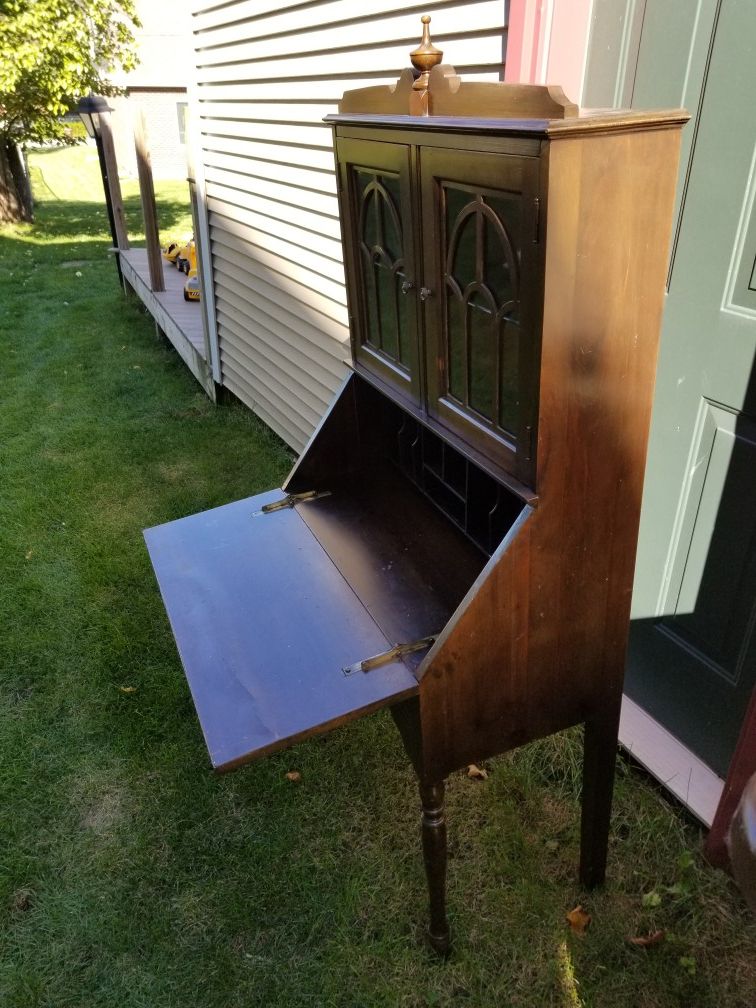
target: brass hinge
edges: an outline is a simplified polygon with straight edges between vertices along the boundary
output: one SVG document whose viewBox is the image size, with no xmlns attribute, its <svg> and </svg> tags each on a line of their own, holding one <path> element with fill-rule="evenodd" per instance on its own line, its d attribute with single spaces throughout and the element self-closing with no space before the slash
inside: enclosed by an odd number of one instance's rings
<svg viewBox="0 0 756 1008">
<path fill-rule="evenodd" d="M 309 491 L 295 494 L 288 494 L 284 497 L 263 506 L 261 510 L 254 515 L 267 514 L 287 508 L 292 508 L 297 504 L 302 502 L 315 500 L 323 497 L 330 496 L 331 491 Z"/>
<path fill-rule="evenodd" d="M 532 425 L 525 425 L 525 453 L 524 455 L 525 461 L 532 461 L 533 455 L 533 440 L 534 434 Z"/>
<path fill-rule="evenodd" d="M 389 663 L 404 655 L 432 647 L 437 635 L 432 635 L 410 643 L 398 644 L 389 650 L 355 663 L 342 669 L 344 676 L 348 677 L 360 672 L 366 673 L 371 670 Z"/>
</svg>

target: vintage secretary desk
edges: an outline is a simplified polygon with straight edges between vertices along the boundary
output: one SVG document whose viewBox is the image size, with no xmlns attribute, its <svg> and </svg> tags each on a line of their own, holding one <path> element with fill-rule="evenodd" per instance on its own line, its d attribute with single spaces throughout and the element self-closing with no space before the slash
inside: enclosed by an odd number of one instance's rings
<svg viewBox="0 0 756 1008">
<path fill-rule="evenodd" d="M 556 88 L 461 82 L 430 42 L 426 21 L 424 41 L 396 86 L 349 91 L 333 116 L 353 355 L 351 373 L 282 488 L 146 531 L 146 538 L 214 767 L 221 772 L 389 705 L 420 782 L 423 845 L 430 895 L 430 941 L 441 954 L 450 948 L 445 903 L 444 778 L 458 769 L 575 724 L 585 724 L 580 875 L 588 887 L 604 877 L 623 672 L 645 455 L 667 260 L 682 111 L 581 112 Z"/>
</svg>

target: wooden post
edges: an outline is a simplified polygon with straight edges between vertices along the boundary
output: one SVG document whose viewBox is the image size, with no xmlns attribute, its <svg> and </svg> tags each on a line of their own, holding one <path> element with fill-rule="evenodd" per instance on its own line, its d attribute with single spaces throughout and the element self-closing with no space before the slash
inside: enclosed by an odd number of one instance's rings
<svg viewBox="0 0 756 1008">
<path fill-rule="evenodd" d="M 118 250 L 123 251 L 130 248 L 126 225 L 113 136 L 108 115 L 102 114 L 99 120 L 100 131 L 105 169 L 104 181 L 108 188 L 110 196 L 115 234 Z"/>
<path fill-rule="evenodd" d="M 165 290 L 161 253 L 159 241 L 156 206 L 150 156 L 146 136 L 143 111 L 139 110 L 135 120 L 135 145 L 141 200 L 143 212 L 150 278 L 151 291 L 160 292 Z"/>
</svg>

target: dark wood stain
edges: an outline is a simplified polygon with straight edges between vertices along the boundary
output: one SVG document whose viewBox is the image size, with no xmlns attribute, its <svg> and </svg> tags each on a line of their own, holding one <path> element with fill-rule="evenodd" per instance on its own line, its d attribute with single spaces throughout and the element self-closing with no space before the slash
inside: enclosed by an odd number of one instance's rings
<svg viewBox="0 0 756 1008">
<path fill-rule="evenodd" d="M 261 508 L 282 495 L 273 491 L 148 530 L 146 540 L 215 770 L 226 770 L 417 692 L 416 680 L 399 660 L 367 673 L 344 677 L 343 668 L 392 646 L 294 508 L 261 515 Z"/>
<path fill-rule="evenodd" d="M 445 626 L 484 565 L 485 557 L 387 461 L 372 455 L 371 465 L 333 484 L 333 494 L 299 506 L 301 516 L 389 640 L 396 643 L 438 634 Z M 404 657 L 409 667 L 416 668 L 423 657 L 419 653 Z"/>
<path fill-rule="evenodd" d="M 438 66 L 422 96 L 429 117 L 401 114 L 417 98 L 406 73 L 397 88 L 350 92 L 334 118 L 355 369 L 285 484 L 286 492 L 320 491 L 329 494 L 259 519 L 250 516 L 271 494 L 148 531 L 146 536 L 215 766 L 224 769 L 388 704 L 421 784 L 423 846 L 430 894 L 432 946 L 445 955 L 450 945 L 445 908 L 444 778 L 455 770 L 577 723 L 586 725 L 579 875 L 586 886 L 604 878 L 629 610 L 678 151 L 684 112 L 579 114 L 558 89 L 460 85 L 451 68 Z M 497 189 L 524 202 L 507 269 L 520 272 L 516 288 L 523 334 L 508 408 L 514 431 L 483 415 L 469 394 L 463 403 L 451 393 L 452 325 L 443 292 L 454 289 L 440 251 L 449 225 L 440 194 L 445 179 L 457 180 L 483 218 L 495 213 Z M 366 218 L 352 172 L 373 170 L 386 208 L 394 185 L 380 181 L 387 171 L 399 180 L 398 206 L 384 210 L 401 221 L 401 248 L 389 249 L 362 234 Z M 340 676 L 340 666 L 430 634 L 439 635 L 432 648 L 357 677 Z M 476 289 L 497 319 L 493 280 L 478 274 L 497 267 L 480 225 L 475 253 Z M 398 368 L 386 318 L 396 318 L 404 297 L 412 300 L 405 317 L 414 351 Z M 480 329 L 480 318 L 463 354 L 465 369 L 474 368 Z M 368 274 L 379 260 L 390 265 L 388 277 Z M 489 401 L 501 404 L 500 375 Z M 516 118 L 477 121 L 482 114 Z"/>
</svg>

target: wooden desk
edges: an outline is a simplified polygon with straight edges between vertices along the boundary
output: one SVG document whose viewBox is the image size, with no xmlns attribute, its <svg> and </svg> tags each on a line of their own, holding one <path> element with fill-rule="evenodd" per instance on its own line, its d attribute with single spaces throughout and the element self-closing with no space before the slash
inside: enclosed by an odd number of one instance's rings
<svg viewBox="0 0 756 1008">
<path fill-rule="evenodd" d="M 683 111 L 579 113 L 557 88 L 461 83 L 451 67 L 435 66 L 427 79 L 405 72 L 395 88 L 379 86 L 346 94 L 333 123 L 354 368 L 282 489 L 148 531 L 147 540 L 215 768 L 225 770 L 388 704 L 420 781 L 422 836 L 430 899 L 430 941 L 441 954 L 451 947 L 445 904 L 444 779 L 455 770 L 576 724 L 585 725 L 580 864 L 581 883 L 591 887 L 604 879 L 633 570 L 676 170 Z M 369 670 L 345 676 L 343 669 L 399 644 L 410 645 L 431 635 L 435 643 Z M 259 512 L 282 494 L 318 496 L 270 513 Z"/>
<path fill-rule="evenodd" d="M 418 693 L 414 672 L 428 648 L 365 671 L 346 675 L 343 670 L 367 658 L 389 651 L 397 643 L 435 635 L 442 629 L 486 560 L 411 485 L 373 464 L 364 471 L 343 473 L 327 496 L 266 513 L 261 509 L 285 497 L 284 491 L 275 490 L 147 530 L 145 537 L 214 768 L 223 772 Z M 437 562 L 439 547 L 453 563 L 453 573 Z M 377 510 L 395 520 L 377 520 Z"/>
</svg>

